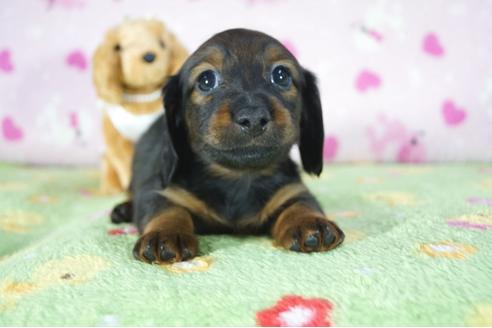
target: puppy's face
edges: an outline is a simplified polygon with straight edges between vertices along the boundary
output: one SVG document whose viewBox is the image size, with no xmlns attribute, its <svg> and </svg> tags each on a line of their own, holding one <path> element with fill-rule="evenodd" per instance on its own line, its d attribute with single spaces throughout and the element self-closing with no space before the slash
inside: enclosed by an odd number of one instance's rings
<svg viewBox="0 0 492 328">
<path fill-rule="evenodd" d="M 239 29 L 226 31 L 213 37 L 204 44 L 187 60 L 179 74 L 167 89 L 166 96 L 166 106 L 168 110 L 168 123 L 171 131 L 179 129 L 180 121 L 186 133 L 185 137 L 193 152 L 206 162 L 228 169 L 241 170 L 262 169 L 272 167 L 287 156 L 293 144 L 299 141 L 306 84 L 305 72 L 287 49 L 278 41 L 262 33 Z M 174 138 L 175 143 L 185 142 Z M 180 97 L 179 102 L 172 97 Z"/>
</svg>

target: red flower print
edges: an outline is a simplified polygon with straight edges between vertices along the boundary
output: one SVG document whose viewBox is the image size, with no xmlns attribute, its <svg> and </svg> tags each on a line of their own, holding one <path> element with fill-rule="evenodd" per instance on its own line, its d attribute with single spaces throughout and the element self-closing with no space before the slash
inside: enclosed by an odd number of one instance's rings
<svg viewBox="0 0 492 328">
<path fill-rule="evenodd" d="M 121 228 L 117 228 L 108 230 L 108 235 L 134 235 L 138 234 L 138 231 L 136 227 L 130 226 L 131 227 Z"/>
<path fill-rule="evenodd" d="M 287 327 L 296 326 L 303 327 L 314 326 L 318 327 L 327 326 L 331 326 L 329 319 L 333 305 L 327 300 L 318 298 L 308 299 L 298 296 L 290 295 L 284 297 L 278 301 L 276 305 L 272 307 L 259 312 L 256 315 L 258 325 L 263 327 L 268 326 Z"/>
</svg>

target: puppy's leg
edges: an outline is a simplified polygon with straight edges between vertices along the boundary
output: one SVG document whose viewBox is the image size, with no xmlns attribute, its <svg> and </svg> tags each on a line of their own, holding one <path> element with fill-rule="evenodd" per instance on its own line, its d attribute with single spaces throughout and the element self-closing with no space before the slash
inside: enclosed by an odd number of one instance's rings
<svg viewBox="0 0 492 328">
<path fill-rule="evenodd" d="M 132 222 L 133 210 L 133 204 L 131 200 L 127 200 L 127 201 L 121 203 L 115 206 L 111 212 L 110 216 L 111 220 L 111 222 L 118 224 L 119 223 L 128 222 Z"/>
<path fill-rule="evenodd" d="M 344 238 L 344 234 L 334 222 L 327 219 L 321 211 L 314 198 L 310 199 L 305 199 L 295 202 L 281 211 L 273 225 L 272 231 L 272 235 L 276 244 L 292 251 L 305 252 L 315 252 L 326 251 L 335 248 L 343 242 Z"/>
<path fill-rule="evenodd" d="M 194 227 L 191 215 L 186 209 L 176 206 L 171 206 L 156 214 L 146 225 L 142 235 L 135 245 L 133 252 L 135 258 L 149 263 L 162 263 L 180 261 L 185 261 L 196 256 L 198 249 L 198 241 L 194 233 Z"/>
</svg>

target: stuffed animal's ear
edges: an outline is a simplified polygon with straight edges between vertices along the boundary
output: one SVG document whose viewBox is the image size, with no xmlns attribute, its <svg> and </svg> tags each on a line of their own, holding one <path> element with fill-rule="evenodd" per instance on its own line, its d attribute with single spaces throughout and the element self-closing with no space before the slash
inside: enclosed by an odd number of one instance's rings
<svg viewBox="0 0 492 328">
<path fill-rule="evenodd" d="M 150 28 L 154 30 L 164 42 L 166 47 L 169 49 L 170 53 L 170 63 L 169 61 L 167 76 L 176 75 L 187 58 L 189 54 L 187 50 L 183 45 L 177 38 L 166 26 L 162 21 L 156 20 L 151 20 L 147 22 L 149 24 Z"/>
<path fill-rule="evenodd" d="M 304 69 L 303 73 L 304 77 L 304 83 L 302 86 L 302 110 L 300 126 L 300 137 L 299 146 L 303 167 L 306 172 L 310 174 L 320 175 L 323 168 L 323 155 L 324 133 L 322 110 L 320 97 L 315 76 L 310 72 Z"/>
<path fill-rule="evenodd" d="M 170 62 L 168 74 L 171 75 L 176 74 L 180 69 L 182 65 L 186 60 L 189 54 L 187 50 L 184 46 L 176 37 L 173 33 L 169 32 L 169 39 L 171 44 L 169 45 L 171 53 L 171 57 Z"/>
<path fill-rule="evenodd" d="M 179 160 L 184 160 L 189 154 L 188 137 L 185 122 L 184 110 L 182 104 L 182 87 L 179 74 L 171 77 L 164 88 L 164 102 L 166 119 L 169 133 L 173 147 L 177 155 Z"/>
<path fill-rule="evenodd" d="M 117 37 L 116 30 L 112 29 L 107 34 L 104 41 L 96 50 L 93 56 L 93 79 L 96 89 L 97 95 L 105 101 L 113 103 L 119 103 L 123 94 L 122 77 L 120 58 L 120 53 L 121 49 Z"/>
</svg>

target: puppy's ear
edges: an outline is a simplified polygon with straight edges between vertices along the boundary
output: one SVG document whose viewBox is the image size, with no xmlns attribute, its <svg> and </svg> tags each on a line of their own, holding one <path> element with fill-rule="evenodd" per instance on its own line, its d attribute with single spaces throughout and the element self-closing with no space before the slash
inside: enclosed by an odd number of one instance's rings
<svg viewBox="0 0 492 328">
<path fill-rule="evenodd" d="M 120 53 L 121 49 L 118 41 L 116 29 L 111 29 L 107 34 L 104 41 L 96 50 L 93 56 L 93 81 L 95 85 L 97 94 L 99 97 L 108 102 L 115 103 L 120 103 L 123 92 L 122 77 L 120 58 Z"/>
<path fill-rule="evenodd" d="M 189 154 L 188 138 L 186 129 L 184 113 L 182 106 L 182 86 L 179 74 L 171 77 L 168 81 L 164 88 L 164 102 L 166 119 L 169 133 L 174 150 L 179 160 L 184 160 Z"/>
<path fill-rule="evenodd" d="M 303 70 L 304 80 L 302 87 L 302 98 L 303 106 L 300 125 L 300 137 L 299 146 L 303 167 L 306 172 L 310 174 L 320 175 L 323 168 L 323 155 L 324 133 L 321 102 L 315 76 L 309 70 Z"/>
</svg>

